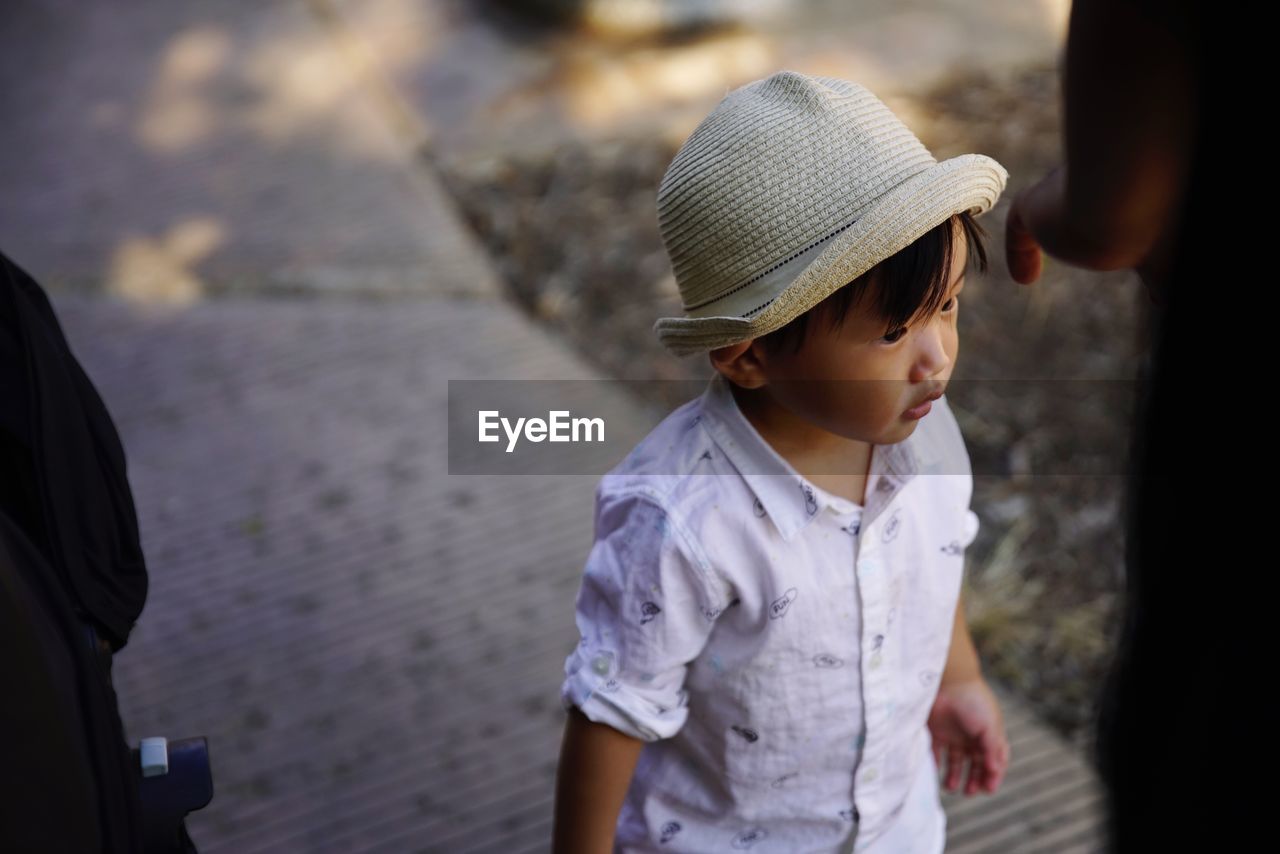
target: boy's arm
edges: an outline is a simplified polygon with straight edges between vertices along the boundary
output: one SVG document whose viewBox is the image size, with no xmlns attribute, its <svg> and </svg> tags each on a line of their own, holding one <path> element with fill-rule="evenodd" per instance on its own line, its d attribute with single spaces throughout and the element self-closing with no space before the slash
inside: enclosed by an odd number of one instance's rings
<svg viewBox="0 0 1280 854">
<path fill-rule="evenodd" d="M 607 725 L 591 721 L 576 706 L 569 709 L 557 775 L 552 852 L 556 854 L 612 854 L 616 822 L 642 748 L 645 742 L 627 735 Z"/>
<path fill-rule="evenodd" d="M 582 639 L 566 659 L 560 702 L 568 714 L 557 774 L 553 838 L 554 854 L 611 854 L 618 818 L 645 742 L 674 737 L 691 714 L 685 683 L 689 665 L 703 652 L 732 589 L 727 583 L 719 588 L 709 562 L 694 546 L 682 522 L 670 515 L 661 497 L 644 487 L 613 494 L 603 487 L 598 491 L 596 534 L 575 605 L 575 621 Z M 657 607 L 656 617 L 642 621 L 634 618 Z"/>
<path fill-rule="evenodd" d="M 963 593 L 958 598 L 953 624 L 953 632 L 946 663 L 939 685 L 944 685 L 981 679 L 981 672 L 979 659 L 970 634 L 965 617 L 963 602 Z"/>
</svg>

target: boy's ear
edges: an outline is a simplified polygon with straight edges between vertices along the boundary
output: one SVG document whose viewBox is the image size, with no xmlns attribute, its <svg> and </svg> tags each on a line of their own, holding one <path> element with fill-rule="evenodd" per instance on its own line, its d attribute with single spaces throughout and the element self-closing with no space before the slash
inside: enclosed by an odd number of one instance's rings
<svg viewBox="0 0 1280 854">
<path fill-rule="evenodd" d="M 757 339 L 752 339 L 709 351 L 709 359 L 712 367 L 736 385 L 745 388 L 753 389 L 765 385 L 767 380 L 762 363 L 759 358 L 759 347 L 753 346 Z"/>
</svg>

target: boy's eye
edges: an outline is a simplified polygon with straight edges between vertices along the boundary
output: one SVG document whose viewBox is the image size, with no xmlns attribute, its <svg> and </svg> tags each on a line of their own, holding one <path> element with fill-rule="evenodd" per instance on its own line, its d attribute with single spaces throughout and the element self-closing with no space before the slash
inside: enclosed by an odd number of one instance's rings
<svg viewBox="0 0 1280 854">
<path fill-rule="evenodd" d="M 904 327 L 892 331 L 884 336 L 881 340 L 887 343 L 896 343 L 908 330 Z M 947 301 L 941 311 L 944 315 L 954 312 L 957 307 L 959 298 L 957 294 Z"/>
</svg>

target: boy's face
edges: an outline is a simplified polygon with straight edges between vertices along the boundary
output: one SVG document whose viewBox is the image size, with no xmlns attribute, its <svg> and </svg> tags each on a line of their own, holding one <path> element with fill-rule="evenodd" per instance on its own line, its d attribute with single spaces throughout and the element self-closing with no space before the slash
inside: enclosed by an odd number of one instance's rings
<svg viewBox="0 0 1280 854">
<path fill-rule="evenodd" d="M 920 421 L 905 412 L 946 388 L 958 354 L 958 296 L 963 287 L 968 253 L 967 240 L 958 238 L 950 276 L 948 297 L 931 318 L 917 318 L 911 326 L 885 332 L 885 320 L 872 314 L 867 293 L 855 303 L 839 330 L 830 330 L 825 318 L 811 317 L 800 352 L 791 347 L 770 354 L 757 339 L 712 351 L 712 363 L 728 378 L 754 397 L 765 396 L 770 406 L 780 406 L 827 432 L 850 439 L 875 444 L 892 444 L 905 440 Z"/>
</svg>

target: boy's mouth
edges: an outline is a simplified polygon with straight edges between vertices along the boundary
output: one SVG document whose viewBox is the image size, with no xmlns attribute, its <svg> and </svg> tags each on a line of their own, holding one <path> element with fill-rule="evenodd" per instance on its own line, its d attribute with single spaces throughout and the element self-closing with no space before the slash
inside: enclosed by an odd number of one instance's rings
<svg viewBox="0 0 1280 854">
<path fill-rule="evenodd" d="M 937 399 L 943 395 L 945 388 L 939 387 L 933 392 L 923 398 L 921 402 L 905 411 L 903 415 L 909 418 L 920 418 L 927 414 L 931 408 L 931 402 Z"/>
<path fill-rule="evenodd" d="M 922 407 L 927 403 L 939 398 L 944 394 L 945 388 L 941 386 L 923 398 L 908 411 L 916 410 Z"/>
</svg>

